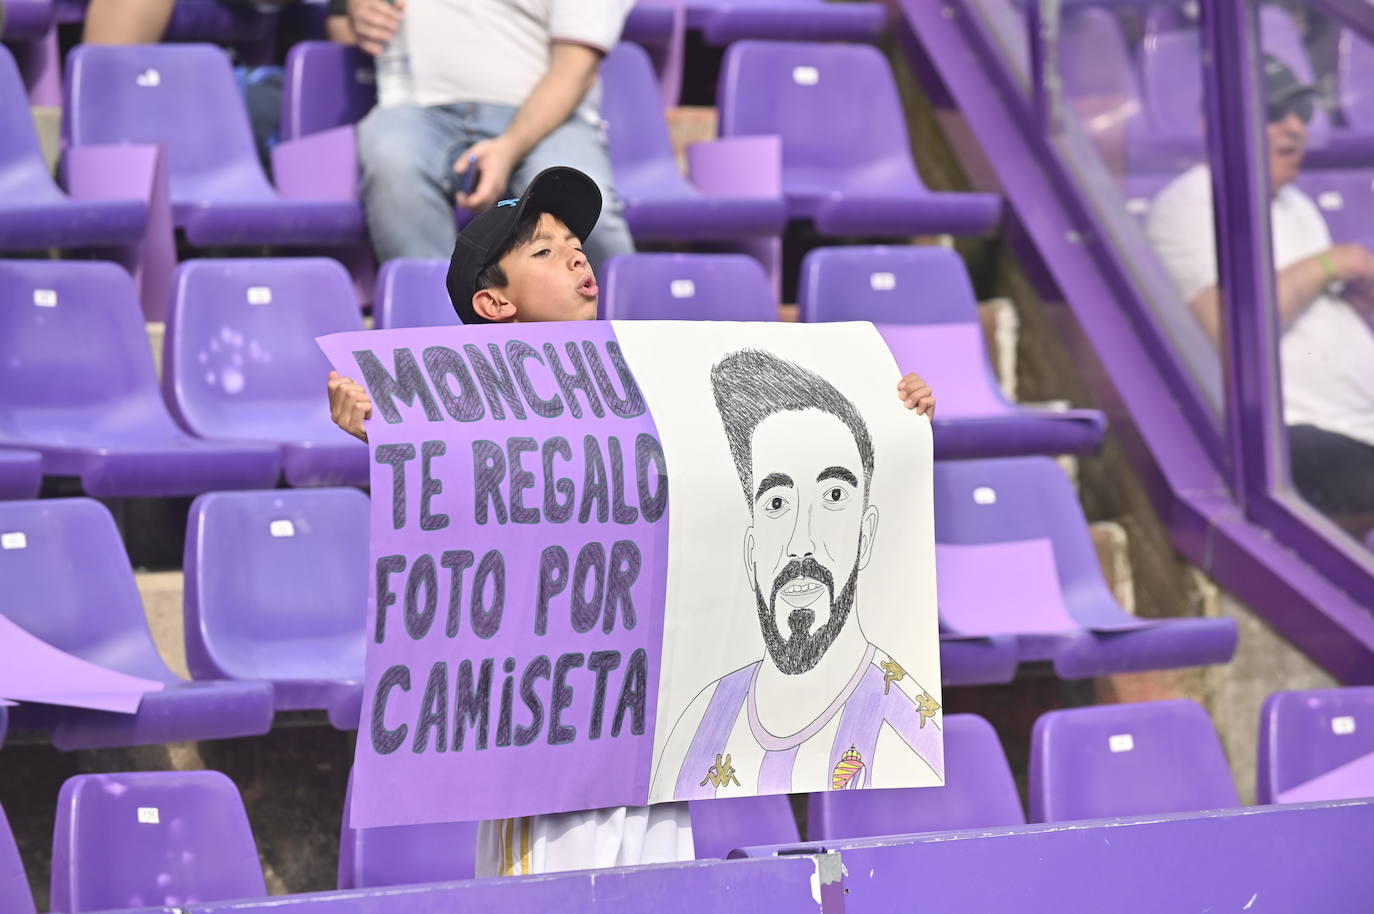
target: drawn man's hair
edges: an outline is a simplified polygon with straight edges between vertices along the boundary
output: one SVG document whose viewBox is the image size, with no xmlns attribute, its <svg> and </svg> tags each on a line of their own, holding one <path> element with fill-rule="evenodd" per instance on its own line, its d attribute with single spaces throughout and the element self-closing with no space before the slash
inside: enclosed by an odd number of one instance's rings
<svg viewBox="0 0 1374 914">
<path fill-rule="evenodd" d="M 862 462 L 864 501 L 867 506 L 874 465 L 874 450 L 867 426 L 855 405 L 827 381 L 811 371 L 767 352 L 755 349 L 742 349 L 727 356 L 711 368 L 711 381 L 715 400 L 748 506 L 753 510 L 752 465 L 753 436 L 759 424 L 768 417 L 781 412 L 814 409 L 829 413 L 844 423 L 853 435 Z"/>
</svg>

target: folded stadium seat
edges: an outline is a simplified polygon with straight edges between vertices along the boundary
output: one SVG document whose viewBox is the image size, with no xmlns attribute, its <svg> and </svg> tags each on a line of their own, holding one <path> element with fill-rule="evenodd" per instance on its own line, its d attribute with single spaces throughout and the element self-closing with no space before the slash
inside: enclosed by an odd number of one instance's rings
<svg viewBox="0 0 1374 914">
<path fill-rule="evenodd" d="M 138 712 L 131 714 L 29 705 L 11 709 L 16 725 L 51 729 L 54 746 L 64 750 L 132 746 L 184 740 L 215 739 L 268 733 L 274 713 L 270 683 L 221 681 L 187 682 L 168 669 L 155 646 L 125 549 L 110 512 L 95 500 L 80 498 L 0 503 L 0 531 L 20 535 L 21 548 L 0 549 L 0 578 L 7 586 L 4 614 L 28 633 L 73 656 L 127 674 L 164 683 L 163 689 L 145 694 Z"/>
<path fill-rule="evenodd" d="M 1194 106 L 1191 123 L 1181 130 L 1147 117 L 1136 70 L 1114 11 L 1094 6 L 1079 6 L 1064 15 L 1061 25 L 1058 59 L 1065 96 L 1108 163 L 1117 173 L 1177 172 L 1197 161 L 1204 153 L 1200 132 L 1200 107 Z M 1198 83 L 1202 75 L 1195 63 L 1193 71 L 1183 70 L 1176 78 Z"/>
<path fill-rule="evenodd" d="M 269 185 L 257 156 L 246 111 L 225 51 L 211 45 L 161 45 L 145 46 L 78 46 L 67 58 L 66 138 L 73 147 L 127 143 L 160 146 L 165 151 L 173 222 L 194 246 L 258 245 L 298 246 L 343 244 L 365 240 L 363 214 L 356 201 L 337 199 L 294 199 Z M 275 156 L 289 144 L 279 144 Z"/>
<path fill-rule="evenodd" d="M 811 219 L 822 235 L 982 234 L 993 230 L 999 220 L 1001 201 L 995 194 L 936 192 L 927 190 L 914 166 L 905 118 L 892 72 L 881 52 L 871 46 L 742 41 L 731 45 L 725 53 L 718 93 L 721 137 L 776 135 L 782 138 L 782 187 L 790 219 Z"/>
<path fill-rule="evenodd" d="M 1025 824 L 1025 818 L 1012 773 L 996 732 L 984 718 L 971 714 L 945 715 L 943 723 L 947 783 L 943 787 L 866 790 L 836 790 L 813 793 L 809 796 L 808 841 L 818 841 Z"/>
<path fill-rule="evenodd" d="M 301 41 L 292 46 L 286 57 L 280 135 L 283 140 L 290 140 L 338 127 L 355 124 L 376 104 L 376 83 L 374 58 L 359 49 L 327 41 Z"/>
<path fill-rule="evenodd" d="M 53 841 L 51 888 L 51 910 L 76 913 L 120 908 L 177 906 L 182 904 L 267 897 L 266 887 L 253 836 L 237 786 L 218 771 L 147 771 L 112 774 L 77 775 L 67 780 L 59 793 Z"/>
<path fill-rule="evenodd" d="M 756 260 L 743 254 L 683 254 L 649 253 L 616 256 L 610 259 L 603 270 L 600 308 L 604 319 L 770 321 L 778 320 L 778 308 L 766 274 Z"/>
<path fill-rule="evenodd" d="M 277 445 L 212 443 L 191 437 L 178 427 L 162 401 L 138 301 L 128 274 L 112 263 L 0 260 L 0 444 L 40 451 L 46 475 L 79 476 L 87 494 L 102 496 L 188 496 L 215 489 L 266 488 L 277 484 L 282 459 Z"/>
<path fill-rule="evenodd" d="M 800 836 L 788 794 L 718 798 L 689 801 L 689 806 L 696 859 L 726 858 L 735 848 L 748 846 L 798 843 Z"/>
<path fill-rule="evenodd" d="M 1258 804 L 1310 802 L 1374 796 L 1374 686 L 1351 687 L 1274 693 L 1267 698 L 1261 711 L 1256 782 Z"/>
<path fill-rule="evenodd" d="M 0 32 L 6 41 L 29 40 L 43 37 L 54 26 L 55 14 L 53 0 L 4 0 L 4 18 L 0 22 Z"/>
<path fill-rule="evenodd" d="M 412 258 L 396 258 L 384 263 L 378 272 L 376 290 L 373 297 L 377 329 L 458 325 L 460 323 L 448 293 L 446 283 L 449 262 L 445 260 L 431 260 Z"/>
<path fill-rule="evenodd" d="M 1015 635 L 1023 661 L 1052 660 L 1056 674 L 1065 679 L 1224 662 L 1233 655 L 1237 637 L 1234 620 L 1217 618 L 1148 619 L 1128 615 L 1113 597 L 1104 578 L 1082 509 L 1064 471 L 1047 456 L 936 462 L 934 472 L 938 595 L 942 630 L 968 637 Z"/>
<path fill-rule="evenodd" d="M 76 200 L 63 193 L 54 182 L 42 156 L 25 88 L 9 49 L 0 44 L 0 224 L 0 251 L 35 251 L 53 247 L 71 248 L 133 244 L 143 236 L 148 211 L 143 200 Z"/>
<path fill-rule="evenodd" d="M 676 106 L 680 100 L 685 51 L 686 14 L 683 0 L 639 0 L 628 12 L 621 35 L 621 41 L 634 43 L 647 51 L 653 63 L 661 104 L 664 108 Z"/>
<path fill-rule="evenodd" d="M 813 41 L 877 41 L 886 27 L 887 16 L 881 2 L 827 2 L 823 0 L 685 0 L 687 28 L 700 31 L 707 42 L 714 45 L 726 45 L 742 39 Z"/>
<path fill-rule="evenodd" d="M 784 200 L 759 186 L 748 196 L 725 193 L 704 193 L 681 173 L 673 150 L 659 92 L 648 55 L 637 45 L 621 42 L 602 62 L 603 108 L 617 194 L 624 206 L 624 215 L 636 241 L 716 240 L 779 235 L 786 220 Z M 736 156 L 749 155 L 754 140 L 725 140 L 706 145 L 735 146 L 737 155 L 728 160 L 717 160 L 716 171 L 733 172 L 740 168 Z M 706 177 L 708 185 L 726 180 L 714 174 Z M 776 162 L 776 144 L 770 145 Z"/>
<path fill-rule="evenodd" d="M 0 449 L 0 499 L 29 498 L 36 498 L 40 490 L 42 479 L 42 464 L 41 455 L 33 451 Z"/>
<path fill-rule="evenodd" d="M 20 855 L 3 809 L 0 807 L 0 914 L 35 914 L 35 906 Z"/>
<path fill-rule="evenodd" d="M 1338 43 L 1337 58 L 1337 74 L 1340 109 L 1349 127 L 1363 131 L 1374 131 L 1374 46 L 1347 28 L 1342 30 Z"/>
<path fill-rule="evenodd" d="M 803 260 L 798 296 L 801 320 L 815 322 L 869 319 L 877 324 L 903 372 L 917 371 L 935 389 L 938 403 L 934 440 L 936 459 L 1096 452 L 1105 432 L 1105 419 L 1099 411 L 1082 409 L 1059 412 L 1021 407 L 1007 401 L 997 384 L 988 357 L 974 292 L 960 255 L 942 247 L 900 247 L 833 247 L 813 249 Z"/>
<path fill-rule="evenodd" d="M 333 424 L 323 387 L 331 366 L 315 341 L 317 336 L 364 329 L 348 274 L 335 260 L 272 258 L 231 260 L 196 259 L 181 263 L 174 275 L 172 299 L 167 310 L 162 379 L 164 397 L 175 417 L 194 435 L 207 441 L 268 443 L 281 447 L 283 473 L 289 485 L 366 485 L 369 478 L 368 447 Z"/>
<path fill-rule="evenodd" d="M 338 889 L 351 889 L 471 879 L 475 873 L 478 826 L 476 822 L 446 823 L 356 829 L 351 826 L 351 801 L 352 775 L 351 771 L 343 809 L 339 852 Z"/>
<path fill-rule="evenodd" d="M 1355 242 L 1374 247 L 1374 170 L 1316 169 L 1301 172 L 1295 184 L 1318 204 L 1335 243 Z"/>
<path fill-rule="evenodd" d="M 1131 704 L 1103 705 L 1045 712 L 1034 724 L 1031 743 L 1029 801 L 1031 822 L 1051 822 L 1222 809 L 1241 805 L 1219 737 L 1206 711 L 1192 700 L 1172 700 Z"/>
<path fill-rule="evenodd" d="M 332 725 L 342 730 L 356 730 L 360 717 L 366 624 L 369 497 L 355 489 L 319 489 L 204 494 L 194 501 L 188 519 L 183 566 L 185 577 L 185 642 L 188 667 L 194 679 L 271 680 L 276 710 L 327 710 Z"/>
</svg>

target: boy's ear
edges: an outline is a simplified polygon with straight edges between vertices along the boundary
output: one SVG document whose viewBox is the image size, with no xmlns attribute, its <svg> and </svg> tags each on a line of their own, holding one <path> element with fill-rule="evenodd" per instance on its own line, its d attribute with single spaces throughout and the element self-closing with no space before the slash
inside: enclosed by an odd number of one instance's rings
<svg viewBox="0 0 1374 914">
<path fill-rule="evenodd" d="M 515 306 L 495 289 L 489 287 L 478 291 L 473 296 L 472 303 L 474 312 L 479 316 L 489 321 L 498 322 L 509 322 L 514 320 L 516 311 Z"/>
</svg>

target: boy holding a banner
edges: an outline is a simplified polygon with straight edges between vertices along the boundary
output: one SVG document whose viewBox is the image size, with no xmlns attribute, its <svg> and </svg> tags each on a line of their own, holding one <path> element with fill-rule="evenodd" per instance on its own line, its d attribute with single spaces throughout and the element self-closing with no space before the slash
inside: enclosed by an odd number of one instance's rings
<svg viewBox="0 0 1374 914">
<path fill-rule="evenodd" d="M 592 320 L 596 318 L 599 289 L 581 246 L 601 215 L 601 195 L 594 182 L 576 169 L 560 167 L 542 171 L 518 199 L 504 200 L 469 223 L 457 240 L 446 283 L 455 310 L 463 324 Z M 513 875 L 687 860 L 694 856 L 687 804 L 676 802 L 647 807 L 616 807 L 482 822 L 478 831 L 477 876 Z M 371 418 L 373 405 L 363 385 L 331 371 L 328 384 L 332 421 L 354 436 L 367 442 L 364 421 Z M 907 407 L 932 417 L 936 401 L 929 386 L 915 373 L 900 380 L 897 393 Z"/>
</svg>

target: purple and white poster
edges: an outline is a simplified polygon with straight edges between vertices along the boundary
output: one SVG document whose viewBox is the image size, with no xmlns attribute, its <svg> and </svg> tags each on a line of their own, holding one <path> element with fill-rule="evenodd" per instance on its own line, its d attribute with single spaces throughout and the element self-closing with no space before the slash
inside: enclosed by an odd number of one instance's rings
<svg viewBox="0 0 1374 914">
<path fill-rule="evenodd" d="M 372 581 L 364 710 L 354 771 L 352 821 L 358 827 L 496 818 L 716 796 L 940 785 L 944 772 L 933 537 L 930 425 L 899 403 L 897 364 L 872 324 L 813 325 L 694 322 L 584 322 L 431 328 L 337 334 L 319 341 L 336 369 L 365 385 L 375 405 L 367 428 L 372 456 Z"/>
</svg>

